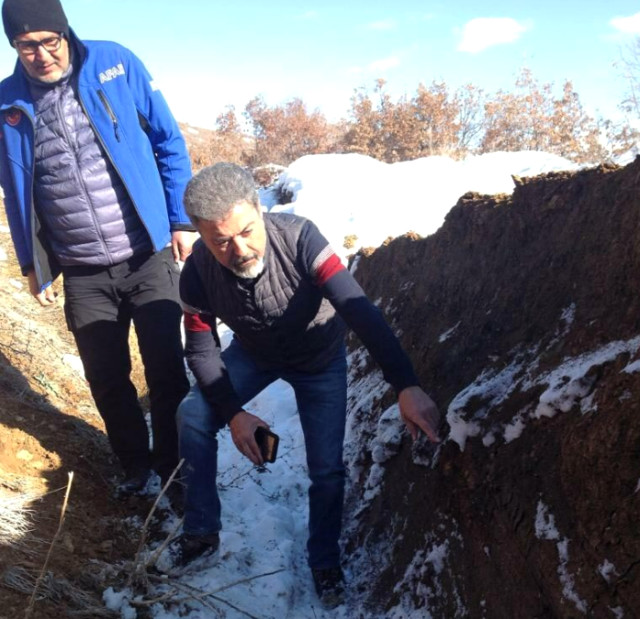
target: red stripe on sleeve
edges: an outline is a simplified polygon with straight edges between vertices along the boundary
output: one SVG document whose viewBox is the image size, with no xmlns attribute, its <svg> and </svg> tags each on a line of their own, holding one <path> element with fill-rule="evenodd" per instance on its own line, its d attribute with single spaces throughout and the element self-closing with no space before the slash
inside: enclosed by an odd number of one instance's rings
<svg viewBox="0 0 640 619">
<path fill-rule="evenodd" d="M 317 285 L 320 286 L 324 285 L 330 278 L 338 272 L 344 270 L 345 268 L 339 257 L 334 253 L 333 253 L 318 266 L 315 272 L 315 280 Z"/>
<path fill-rule="evenodd" d="M 206 317 L 201 314 L 195 314 L 184 311 L 184 325 L 186 330 L 194 332 L 212 331 L 210 323 Z"/>
</svg>

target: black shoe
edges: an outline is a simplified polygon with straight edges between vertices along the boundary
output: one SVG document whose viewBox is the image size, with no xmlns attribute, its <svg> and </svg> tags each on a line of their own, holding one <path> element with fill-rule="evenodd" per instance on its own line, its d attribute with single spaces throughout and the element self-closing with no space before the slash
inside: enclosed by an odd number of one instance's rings
<svg viewBox="0 0 640 619">
<path fill-rule="evenodd" d="M 116 487 L 116 496 L 119 498 L 123 498 L 141 493 L 144 491 L 151 476 L 151 471 L 148 469 L 137 469 L 133 471 L 125 473 L 125 479 Z"/>
<path fill-rule="evenodd" d="M 334 567 L 325 569 L 315 568 L 312 569 L 312 573 L 316 591 L 319 599 L 325 609 L 332 609 L 338 606 L 344 602 L 345 595 L 344 578 L 343 573 L 340 567 Z"/>
<path fill-rule="evenodd" d="M 208 557 L 215 555 L 219 548 L 219 536 L 217 533 L 208 535 L 200 536 L 191 535 L 183 533 L 170 543 L 168 547 L 169 553 L 174 567 L 184 567 L 199 558 Z"/>
</svg>

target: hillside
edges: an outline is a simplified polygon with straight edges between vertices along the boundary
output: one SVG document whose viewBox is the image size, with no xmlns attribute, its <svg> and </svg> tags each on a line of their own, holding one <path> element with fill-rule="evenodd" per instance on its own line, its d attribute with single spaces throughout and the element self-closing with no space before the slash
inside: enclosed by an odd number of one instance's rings
<svg viewBox="0 0 640 619">
<path fill-rule="evenodd" d="M 614 166 L 517 180 L 513 196 L 463 195 L 438 232 L 425 239 L 410 234 L 357 257 L 356 277 L 384 311 L 413 359 L 420 378 L 443 412 L 443 443 L 436 449 L 422 441 L 413 446 L 398 430 L 390 392 L 363 388 L 381 378 L 355 339 L 351 338 L 352 392 L 370 396 L 351 400 L 346 454 L 350 472 L 345 542 L 353 586 L 364 606 L 350 611 L 350 617 L 433 617 L 505 618 L 634 617 L 640 615 L 640 362 L 640 300 L 637 295 L 640 279 L 640 160 L 620 169 Z M 0 619 L 21 617 L 57 525 L 68 471 L 76 472 L 65 527 L 49 565 L 50 576 L 33 618 L 120 616 L 100 608 L 101 593 L 108 585 L 125 586 L 121 563 L 133 557 L 150 500 L 140 497 L 121 504 L 111 497 L 113 466 L 99 420 L 80 372 L 61 308 L 40 309 L 30 298 L 13 258 L 8 231 L 1 221 L 0 246 L 8 256 L 0 261 L 2 320 L 0 327 L 0 497 L 5 503 L 29 495 L 31 532 L 0 545 L 2 576 Z"/>
</svg>

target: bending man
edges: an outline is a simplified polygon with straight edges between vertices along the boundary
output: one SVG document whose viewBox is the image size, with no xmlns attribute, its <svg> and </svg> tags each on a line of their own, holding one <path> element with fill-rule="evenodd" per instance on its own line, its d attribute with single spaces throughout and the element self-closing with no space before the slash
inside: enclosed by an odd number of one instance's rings
<svg viewBox="0 0 640 619">
<path fill-rule="evenodd" d="M 189 182 L 184 200 L 187 212 L 201 236 L 181 275 L 181 295 L 185 308 L 186 358 L 198 382 L 178 409 L 180 452 L 185 459 L 186 493 L 184 532 L 173 544 L 178 563 L 185 563 L 219 546 L 220 504 L 216 487 L 217 432 L 228 423 L 235 446 L 256 465 L 263 461 L 254 437 L 256 428 L 267 424 L 242 406 L 278 378 L 290 383 L 295 393 L 304 436 L 310 481 L 309 499 L 310 505 L 308 557 L 318 595 L 326 607 L 340 603 L 344 591 L 339 549 L 345 478 L 343 451 L 346 410 L 346 384 L 345 323 L 354 330 L 382 368 L 386 380 L 396 389 L 403 418 L 414 439 L 421 430 L 433 441 L 438 441 L 436 430 L 439 416 L 436 406 L 419 385 L 412 366 L 379 310 L 372 304 L 312 221 L 290 214 L 263 214 L 251 175 L 236 165 L 221 163 L 202 170 Z M 216 329 L 217 318 L 230 327 L 234 334 L 233 342 L 222 352 Z"/>
</svg>

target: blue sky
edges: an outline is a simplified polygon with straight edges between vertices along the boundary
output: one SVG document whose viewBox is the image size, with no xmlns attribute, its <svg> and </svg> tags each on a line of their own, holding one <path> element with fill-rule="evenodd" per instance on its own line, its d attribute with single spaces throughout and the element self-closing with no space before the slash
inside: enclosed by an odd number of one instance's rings
<svg viewBox="0 0 640 619">
<path fill-rule="evenodd" d="M 526 65 L 541 83 L 554 82 L 558 95 L 565 78 L 572 81 L 586 109 L 610 118 L 615 115 L 626 85 L 614 65 L 622 50 L 640 35 L 640 4 L 631 0 L 611 0 L 607 3 L 569 0 L 543 0 L 533 3 L 459 1 L 454 2 L 349 0 L 314 3 L 278 1 L 206 2 L 199 0 L 62 0 L 71 25 L 81 38 L 113 39 L 127 46 L 141 57 L 161 87 L 179 120 L 200 126 L 213 126 L 216 116 L 230 103 L 240 111 L 253 96 L 261 94 L 271 106 L 299 96 L 311 109 L 318 107 L 331 121 L 346 116 L 355 87 L 372 88 L 377 77 L 383 77 L 392 96 L 413 95 L 419 84 L 443 79 L 452 89 L 470 82 L 490 92 L 512 89 L 519 70 Z M 15 52 L 7 45 L 0 57 L 0 70 L 3 76 L 12 70 Z"/>
</svg>

